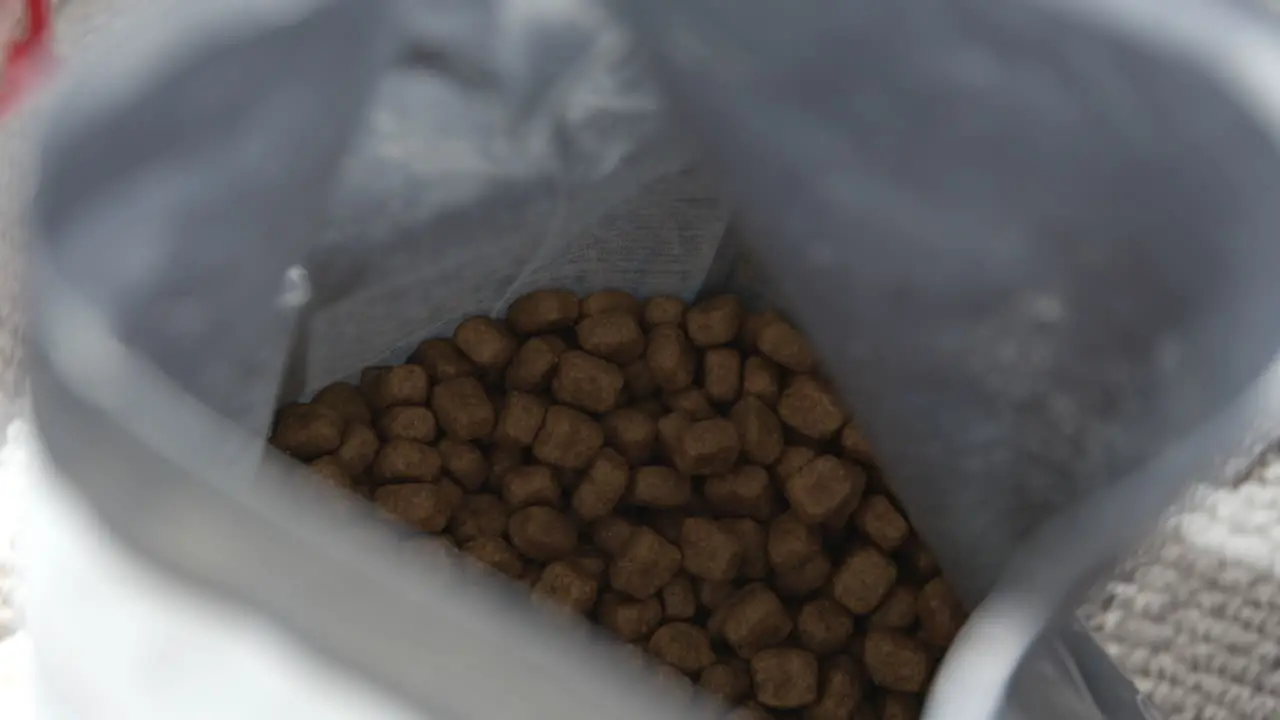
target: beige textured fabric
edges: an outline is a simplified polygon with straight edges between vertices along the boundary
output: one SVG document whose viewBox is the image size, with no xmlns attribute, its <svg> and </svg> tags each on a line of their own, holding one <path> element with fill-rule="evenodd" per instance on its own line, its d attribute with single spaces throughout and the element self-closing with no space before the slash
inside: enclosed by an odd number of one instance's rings
<svg viewBox="0 0 1280 720">
<path fill-rule="evenodd" d="M 1272 449 L 1241 486 L 1197 490 L 1183 513 L 1173 518 L 1081 614 L 1107 650 L 1169 720 L 1280 719 L 1280 453 Z"/>
</svg>

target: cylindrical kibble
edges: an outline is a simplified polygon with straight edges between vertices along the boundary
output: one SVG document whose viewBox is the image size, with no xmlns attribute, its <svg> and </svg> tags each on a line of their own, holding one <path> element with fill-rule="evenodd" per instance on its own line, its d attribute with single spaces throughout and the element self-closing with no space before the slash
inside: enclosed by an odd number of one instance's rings
<svg viewBox="0 0 1280 720">
<path fill-rule="evenodd" d="M 455 329 L 454 340 L 458 348 L 477 365 L 488 371 L 500 370 L 506 367 L 515 353 L 518 346 L 516 339 L 504 325 L 488 317 L 476 316 L 462 321 Z"/>
<path fill-rule="evenodd" d="M 312 400 L 313 404 L 331 409 L 339 414 L 346 423 L 354 423 L 368 425 L 372 423 L 372 415 L 363 395 L 358 387 L 351 383 L 345 382 L 336 382 L 318 391 Z"/>
<path fill-rule="evenodd" d="M 678 548 L 647 527 L 638 527 L 632 532 L 619 553 L 615 556 L 610 568 L 610 582 L 613 587 L 640 599 L 652 597 L 677 573 L 681 564 L 681 554 Z"/>
<path fill-rule="evenodd" d="M 621 370 L 617 365 L 578 350 L 568 350 L 560 356 L 556 372 L 551 385 L 552 394 L 558 403 L 594 413 L 605 413 L 617 407 L 621 398 L 625 381 Z"/>
<path fill-rule="evenodd" d="M 842 651 L 848 644 L 855 630 L 853 616 L 839 603 L 829 598 L 820 598 L 802 605 L 796 619 L 796 628 L 797 638 L 801 646 L 820 656 L 830 655 Z"/>
<path fill-rule="evenodd" d="M 427 443 L 434 441 L 436 437 L 437 427 L 435 418 L 431 411 L 425 407 L 413 406 L 399 406 L 389 408 L 382 413 L 377 422 L 378 433 L 385 440 L 399 439 Z"/>
<path fill-rule="evenodd" d="M 637 319 L 641 317 L 641 302 L 633 295 L 627 292 L 619 290 L 602 290 L 590 294 L 582 299 L 580 303 L 580 316 L 586 318 L 611 313 L 622 313 Z"/>
<path fill-rule="evenodd" d="M 480 381 L 471 377 L 463 377 L 443 382 L 436 386 L 431 396 L 431 406 L 441 427 L 453 438 L 460 441 L 468 441 L 486 438 L 492 433 L 496 420 L 496 414 L 492 403 Z"/>
<path fill-rule="evenodd" d="M 551 468 L 541 465 L 526 465 L 512 470 L 503 477 L 501 484 L 503 500 L 513 509 L 538 505 L 554 506 L 559 504 L 561 496 L 561 489 Z"/>
<path fill-rule="evenodd" d="M 723 405 L 734 402 L 739 397 L 742 387 L 742 363 L 740 353 L 734 348 L 712 348 L 705 352 L 703 360 L 703 377 L 707 395 L 712 402 Z"/>
<path fill-rule="evenodd" d="M 682 323 L 686 307 L 685 302 L 679 298 L 671 296 L 655 296 L 644 301 L 642 310 L 644 323 L 647 329 L 662 325 L 678 325 Z"/>
<path fill-rule="evenodd" d="M 477 375 L 477 368 L 451 340 L 442 338 L 424 340 L 410 356 L 409 362 L 422 366 L 426 371 L 431 379 L 437 383 L 461 377 Z"/>
<path fill-rule="evenodd" d="M 579 312 L 579 300 L 570 291 L 555 289 L 533 291 L 518 298 L 508 307 L 507 320 L 511 328 L 521 335 L 530 335 L 555 331 L 570 327 L 577 321 Z"/>
<path fill-rule="evenodd" d="M 343 440 L 344 422 L 339 413 L 327 407 L 311 404 L 295 404 L 282 407 L 277 415 L 274 432 L 270 440 L 272 445 L 300 460 L 310 460 L 337 450 Z"/>
<path fill-rule="evenodd" d="M 705 629 L 686 622 L 678 621 L 669 623 L 659 628 L 649 640 L 648 648 L 651 655 L 687 674 L 697 673 L 715 662 L 716 657 L 711 645 L 710 637 Z"/>
<path fill-rule="evenodd" d="M 542 462 L 552 466 L 574 470 L 584 469 L 592 461 L 604 442 L 603 432 L 598 424 L 587 415 L 575 409 L 560 405 L 553 405 L 546 411 L 542 427 L 536 437 L 532 449 L 533 455 Z"/>
<path fill-rule="evenodd" d="M 579 322 L 576 328 L 576 334 L 580 347 L 588 353 L 620 365 L 624 366 L 642 357 L 646 346 L 646 338 L 639 324 L 633 315 L 625 313 L 606 313 L 588 317 Z"/>
<path fill-rule="evenodd" d="M 572 496 L 571 506 L 578 517 L 586 521 L 593 521 L 611 513 L 626 493 L 630 482 L 630 470 L 624 458 L 612 449 L 604 448 L 599 452 Z"/>
<path fill-rule="evenodd" d="M 893 562 L 877 550 L 869 546 L 853 549 L 837 570 L 833 580 L 832 594 L 838 601 L 855 614 L 866 614 L 872 612 L 895 584 L 897 577 L 897 569 Z"/>
<path fill-rule="evenodd" d="M 322 389 L 310 403 L 283 406 L 273 423 L 272 444 L 311 466 L 318 479 L 363 499 L 422 533 L 400 544 L 405 553 L 440 554 L 450 547 L 530 589 L 536 603 L 594 621 L 650 657 L 641 666 L 692 701 L 692 682 L 724 703 L 736 720 L 915 720 L 935 662 L 951 643 L 966 615 L 884 481 L 869 446 L 824 375 L 806 338 L 776 312 L 745 313 L 738 297 L 720 294 L 692 305 L 670 295 L 641 301 L 624 291 L 604 290 L 580 299 L 565 290 L 543 289 L 518 297 L 505 318 L 472 317 L 458 324 L 453 337 L 423 340 L 405 365 L 366 368 L 358 386 L 340 381 Z M 433 571 L 432 582 L 452 582 L 466 564 L 454 563 L 452 572 Z"/>
<path fill-rule="evenodd" d="M 660 325 L 651 329 L 645 356 L 653 380 L 662 389 L 669 392 L 680 390 L 694 383 L 697 361 L 697 356 L 693 347 L 684 333 L 677 325 Z"/>
<path fill-rule="evenodd" d="M 443 531 L 452 514 L 461 501 L 463 492 L 454 484 L 446 480 L 435 483 L 414 483 L 383 486 L 374 493 L 374 502 L 389 515 L 425 532 L 436 533 Z"/>
<path fill-rule="evenodd" d="M 577 528 L 569 518 L 553 508 L 542 506 L 534 506 L 519 510 L 512 514 L 508 522 L 508 534 L 514 547 L 524 556 L 540 562 L 548 562 L 569 557 L 577 546 Z"/>
<path fill-rule="evenodd" d="M 813 653 L 797 648 L 776 648 L 762 651 L 751 658 L 750 667 L 756 698 L 763 706 L 779 709 L 792 709 L 804 707 L 817 700 L 819 687 L 819 667 L 817 658 Z"/>
<path fill-rule="evenodd" d="M 932 670 L 932 661 L 927 651 L 912 638 L 895 632 L 872 630 L 864 640 L 863 661 L 872 680 L 880 687 L 893 691 L 915 693 L 923 690 Z"/>
</svg>

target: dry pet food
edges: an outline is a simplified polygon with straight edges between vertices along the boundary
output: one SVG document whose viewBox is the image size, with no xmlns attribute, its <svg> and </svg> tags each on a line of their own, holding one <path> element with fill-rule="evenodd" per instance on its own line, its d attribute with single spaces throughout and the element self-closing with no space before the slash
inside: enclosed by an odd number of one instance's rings
<svg viewBox="0 0 1280 720">
<path fill-rule="evenodd" d="M 783 717 L 810 720 L 914 720 L 937 662 L 966 619 L 965 613 L 882 478 L 869 444 L 842 406 L 804 335 L 777 312 L 750 312 L 736 295 L 718 295 L 691 304 L 669 295 L 642 299 L 614 289 L 579 298 L 568 291 L 546 288 L 515 299 L 505 318 L 469 317 L 449 337 L 424 340 L 404 364 L 366 369 L 358 384 L 340 381 L 278 411 L 269 442 L 310 467 L 324 484 L 361 496 L 402 528 L 398 553 L 433 553 L 477 564 L 525 585 L 540 605 L 587 618 L 637 650 L 672 692 L 691 693 L 694 686 L 734 708 L 731 717 L 749 720 Z"/>
</svg>

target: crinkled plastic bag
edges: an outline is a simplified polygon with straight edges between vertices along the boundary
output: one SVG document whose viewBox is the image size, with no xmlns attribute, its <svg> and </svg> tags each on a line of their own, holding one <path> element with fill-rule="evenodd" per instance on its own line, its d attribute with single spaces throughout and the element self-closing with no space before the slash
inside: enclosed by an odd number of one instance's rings
<svg viewBox="0 0 1280 720">
<path fill-rule="evenodd" d="M 768 289 L 735 242 L 722 240 L 729 211 L 703 179 L 623 25 L 588 0 L 366 0 L 341 2 L 173 8 L 132 33 L 137 42 L 73 76 L 50 135 L 37 217 L 39 288 L 37 400 L 52 457 L 132 548 L 218 592 L 227 591 L 302 636 L 326 637 L 328 595 L 290 596 L 284 560 L 270 570 L 254 567 L 252 532 L 222 532 L 228 543 L 216 552 L 174 539 L 175 529 L 123 499 L 165 489 L 166 510 L 195 504 L 202 492 L 245 500 L 241 519 L 266 537 L 316 523 L 305 512 L 260 498 L 262 475 L 291 473 L 275 458 L 255 464 L 273 406 L 376 361 L 395 359 L 421 338 L 445 332 L 467 314 L 500 312 L 520 293 L 548 285 L 584 292 L 608 288 L 693 297 L 702 290 L 726 288 L 768 298 Z M 1135 692 L 1082 631 L 1064 618 L 1040 640 L 1011 687 L 1009 717 L 1142 717 Z M 406 663 L 385 662 L 388 644 L 316 641 L 329 656 L 432 708 L 430 693 L 454 711 L 488 717 L 510 711 L 487 693 L 454 693 L 447 666 L 434 684 L 416 685 Z M 967 565 L 943 554 L 944 571 L 967 587 L 991 587 L 990 566 L 1009 556 L 1024 506 L 1052 514 L 1040 498 L 1021 498 L 1003 516 L 981 519 L 932 513 L 921 531 L 927 538 L 987 543 L 991 561 Z M 526 664 L 489 635 L 456 652 L 518 674 L 556 673 L 556 659 L 571 667 L 573 652 Z M 454 627 L 445 618 L 473 620 L 493 608 L 444 603 L 447 587 L 412 590 L 439 603 L 406 638 L 384 635 L 389 645 L 424 633 L 420 652 L 428 654 L 432 628 Z M 343 538 L 313 532 L 296 550 L 316 565 L 359 557 L 358 568 L 389 562 L 331 548 Z M 352 582 L 345 590 L 360 607 L 396 605 L 386 588 Z M 530 717 L 564 714 L 556 692 L 521 706 Z M 344 621 L 351 637 L 395 614 L 387 608 Z M 223 518 L 209 495 L 199 506 L 199 521 L 216 528 Z M 77 457 L 84 446 L 107 448 L 118 466 Z M 152 454 L 163 456 L 169 476 L 130 466 Z M 967 503 L 1001 491 L 994 483 L 965 489 Z M 95 445 L 78 435 L 120 431 Z M 306 604 L 308 613 L 282 613 L 292 603 Z M 391 578 L 388 587 L 413 587 L 410 580 Z"/>
</svg>

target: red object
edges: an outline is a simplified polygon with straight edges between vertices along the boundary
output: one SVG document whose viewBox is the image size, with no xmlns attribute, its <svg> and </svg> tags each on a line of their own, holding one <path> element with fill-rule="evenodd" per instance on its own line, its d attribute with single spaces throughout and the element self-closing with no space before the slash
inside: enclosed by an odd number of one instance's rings
<svg viewBox="0 0 1280 720">
<path fill-rule="evenodd" d="M 26 32 L 20 37 L 15 39 L 5 52 L 5 59 L 0 76 L 0 116 L 5 115 L 34 84 L 48 64 L 49 56 L 49 38 L 51 34 L 51 15 L 50 0 L 24 0 L 26 19 Z"/>
</svg>

